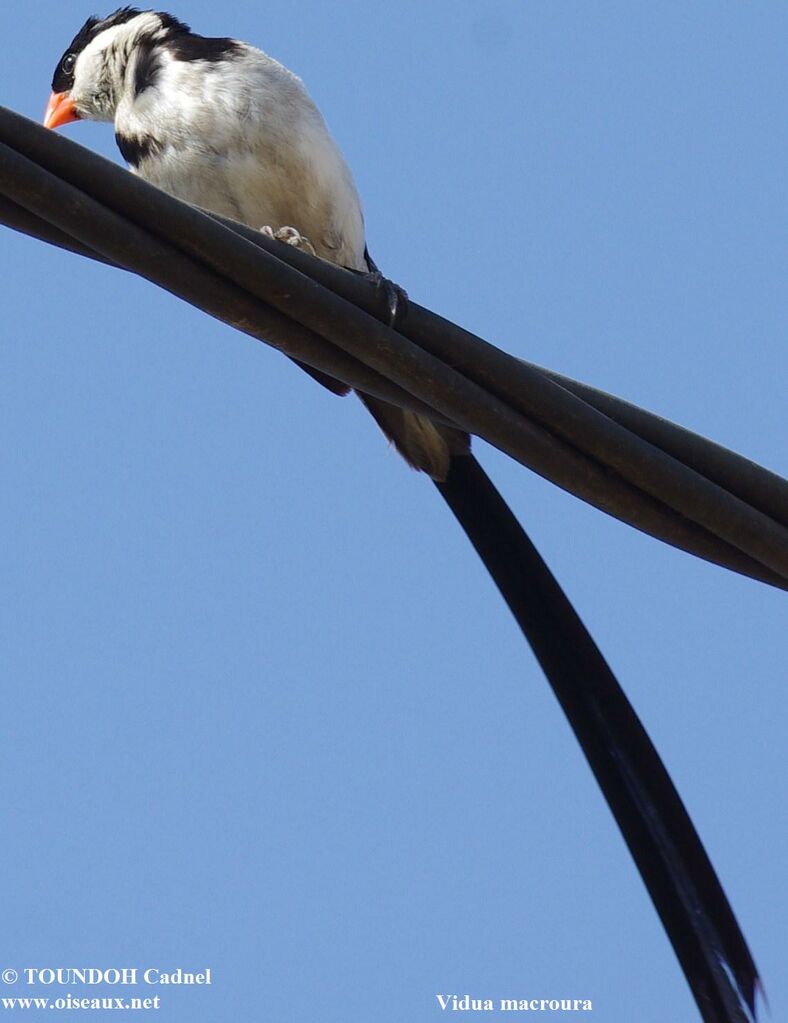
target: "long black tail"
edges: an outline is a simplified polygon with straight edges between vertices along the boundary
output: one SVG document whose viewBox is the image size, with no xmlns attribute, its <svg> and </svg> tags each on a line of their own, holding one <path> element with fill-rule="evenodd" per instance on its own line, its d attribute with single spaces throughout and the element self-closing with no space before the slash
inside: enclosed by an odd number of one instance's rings
<svg viewBox="0 0 788 1023">
<path fill-rule="evenodd" d="M 479 555 L 527 639 L 567 717 L 623 835 L 667 933 L 706 1023 L 747 1023 L 755 1018 L 755 999 L 759 981 L 755 964 L 718 878 L 668 772 L 623 691 L 565 594 L 499 493 L 473 456 L 453 457 L 447 481 L 435 483 Z"/>
</svg>

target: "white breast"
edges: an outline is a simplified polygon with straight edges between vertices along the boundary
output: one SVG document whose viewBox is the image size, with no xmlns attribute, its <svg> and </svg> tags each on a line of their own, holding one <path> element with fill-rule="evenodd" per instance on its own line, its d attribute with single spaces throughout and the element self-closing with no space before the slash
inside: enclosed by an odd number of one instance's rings
<svg viewBox="0 0 788 1023">
<path fill-rule="evenodd" d="M 353 269 L 366 270 L 363 218 L 359 198 L 350 171 L 317 110 L 298 78 L 260 51 L 244 45 L 241 57 L 216 63 L 174 61 L 165 51 L 156 83 L 135 97 L 129 94 L 119 103 L 115 120 L 116 131 L 125 136 L 154 138 L 162 142 L 162 150 L 141 161 L 138 174 L 174 196 L 253 226 L 294 227 L 311 240 L 319 256 Z"/>
</svg>

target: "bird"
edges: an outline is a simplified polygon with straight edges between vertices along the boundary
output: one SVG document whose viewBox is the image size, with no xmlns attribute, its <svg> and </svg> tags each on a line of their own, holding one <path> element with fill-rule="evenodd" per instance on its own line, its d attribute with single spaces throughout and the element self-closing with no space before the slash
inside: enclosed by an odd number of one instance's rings
<svg viewBox="0 0 788 1023">
<path fill-rule="evenodd" d="M 233 37 L 205 38 L 168 13 L 124 7 L 104 18 L 89 17 L 57 62 L 43 124 L 51 129 L 82 119 L 112 122 L 119 150 L 133 172 L 178 199 L 233 219 L 353 272 L 378 274 L 367 248 L 361 202 L 349 168 L 299 77 L 262 51 Z M 706 852 L 658 754 L 615 677 L 515 517 L 471 453 L 469 436 L 461 430 L 361 393 L 365 405 L 408 463 L 429 476 L 468 536 L 538 658 L 615 817 L 668 934 L 706 1023 L 743 1023 L 754 1018 L 758 974 L 749 949 Z M 330 389 L 346 393 L 340 381 Z"/>
<path fill-rule="evenodd" d="M 349 270 L 381 277 L 368 251 L 361 202 L 351 171 L 299 76 L 258 48 L 231 38 L 207 38 L 192 32 L 189 26 L 169 13 L 123 7 L 104 18 L 92 17 L 85 22 L 57 64 L 44 125 L 53 128 L 81 119 L 113 122 L 118 149 L 134 173 L 177 198 L 239 222 Z M 468 434 L 365 394 L 359 396 L 407 462 L 436 480 L 446 480 L 452 456 L 469 452 Z M 330 381 L 327 386 L 339 393 L 343 386 Z"/>
</svg>

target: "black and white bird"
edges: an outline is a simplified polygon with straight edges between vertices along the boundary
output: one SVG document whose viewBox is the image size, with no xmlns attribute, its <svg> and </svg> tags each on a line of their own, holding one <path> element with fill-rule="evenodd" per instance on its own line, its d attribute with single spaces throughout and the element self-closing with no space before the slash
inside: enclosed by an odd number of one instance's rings
<svg viewBox="0 0 788 1023">
<path fill-rule="evenodd" d="M 55 71 L 44 124 L 52 128 L 80 119 L 113 122 L 119 149 L 133 171 L 174 197 L 240 222 L 353 271 L 370 272 L 376 270 L 367 252 L 361 202 L 350 170 L 300 78 L 256 47 L 230 38 L 207 38 L 193 33 L 187 25 L 167 13 L 123 7 L 106 18 L 89 18 L 66 50 Z M 410 464 L 439 480 L 447 478 L 451 456 L 468 452 L 468 436 L 363 394 L 368 409 Z"/>
<path fill-rule="evenodd" d="M 120 151 L 136 174 L 178 198 L 241 222 L 356 272 L 374 270 L 367 253 L 360 201 L 350 171 L 299 78 L 258 49 L 230 38 L 203 38 L 169 14 L 124 7 L 104 19 L 89 18 L 58 62 L 44 124 L 53 128 L 81 118 L 113 122 Z M 742 1023 L 753 1018 L 758 975 L 747 945 L 705 851 L 657 753 L 621 689 L 544 563 L 470 452 L 467 434 L 362 394 L 374 417 L 410 463 L 428 473 L 473 543 L 541 662 L 616 818 L 672 942 L 706 1023 Z"/>
</svg>

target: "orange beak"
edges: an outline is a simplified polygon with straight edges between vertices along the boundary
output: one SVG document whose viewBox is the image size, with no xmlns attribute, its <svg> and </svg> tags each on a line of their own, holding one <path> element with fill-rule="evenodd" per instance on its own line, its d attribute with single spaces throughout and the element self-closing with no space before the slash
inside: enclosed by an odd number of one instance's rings
<svg viewBox="0 0 788 1023">
<path fill-rule="evenodd" d="M 53 92 L 49 98 L 43 122 L 44 127 L 53 129 L 79 119 L 80 115 L 76 112 L 74 104 L 69 94 L 65 92 Z"/>
</svg>

